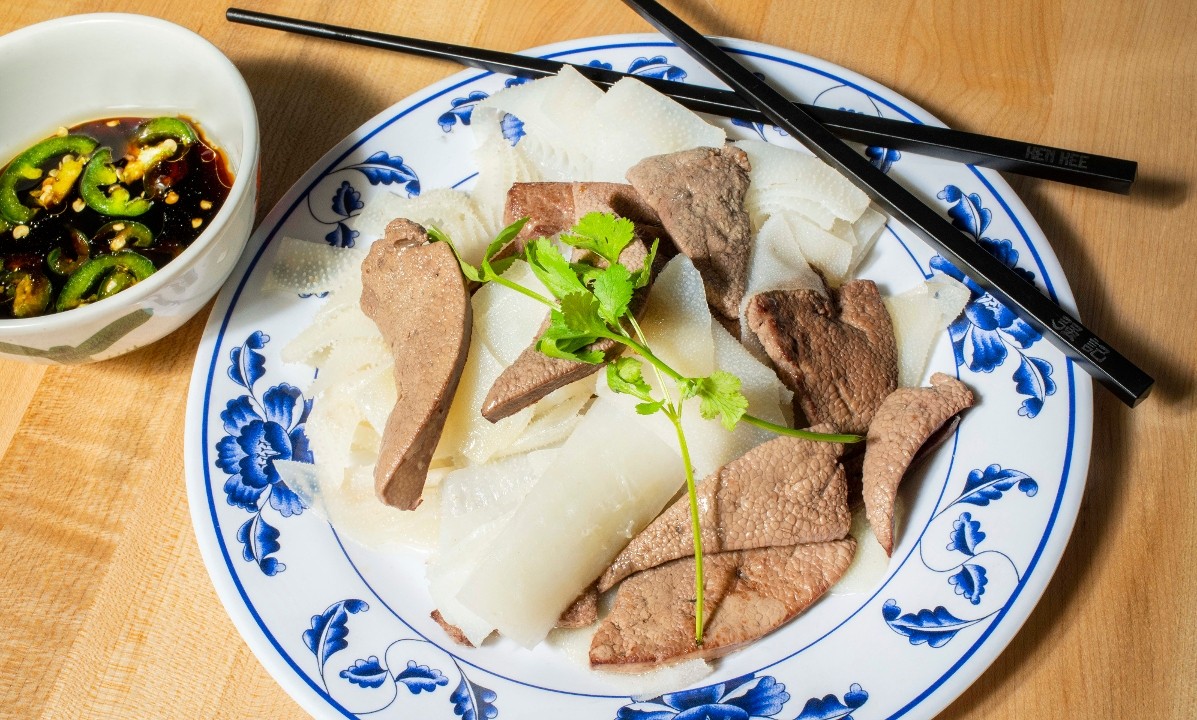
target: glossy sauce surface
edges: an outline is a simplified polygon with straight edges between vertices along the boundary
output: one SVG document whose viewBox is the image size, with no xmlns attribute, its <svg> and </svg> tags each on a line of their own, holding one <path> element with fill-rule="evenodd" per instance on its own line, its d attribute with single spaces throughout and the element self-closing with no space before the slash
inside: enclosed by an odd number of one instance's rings
<svg viewBox="0 0 1197 720">
<path fill-rule="evenodd" d="M 111 246 L 112 233 L 97 234 L 108 223 L 129 220 L 145 225 L 154 236 L 150 247 L 127 247 L 150 260 L 156 269 L 160 269 L 181 253 L 204 231 L 223 205 L 234 179 L 225 154 L 205 137 L 197 123 L 191 122 L 200 140 L 151 169 L 144 178 L 127 186 L 133 197 L 143 196 L 153 201 L 152 207 L 142 215 L 126 218 L 106 216 L 80 201 L 79 179 L 63 203 L 43 210 L 33 202 L 30 192 L 37 189 L 42 179 L 23 181 L 17 186 L 18 196 L 25 206 L 38 208 L 36 216 L 28 223 L 0 232 L 0 285 L 4 284 L 6 275 L 13 282 L 12 272 L 41 273 L 52 285 L 52 297 L 57 297 L 68 277 L 52 272 L 47 262 L 49 254 L 58 247 L 68 259 L 77 256 L 72 240 L 73 229 L 88 237 L 89 257 L 94 258 L 121 248 Z M 109 147 L 116 167 L 123 167 L 137 153 L 132 143 L 137 127 L 150 118 L 120 117 L 95 120 L 68 128 L 69 135 L 85 135 L 97 141 L 100 148 Z M 0 318 L 14 318 L 12 297 L 0 290 Z M 43 168 L 47 173 L 58 165 L 57 157 Z M 55 310 L 52 302 L 44 314 Z"/>
</svg>

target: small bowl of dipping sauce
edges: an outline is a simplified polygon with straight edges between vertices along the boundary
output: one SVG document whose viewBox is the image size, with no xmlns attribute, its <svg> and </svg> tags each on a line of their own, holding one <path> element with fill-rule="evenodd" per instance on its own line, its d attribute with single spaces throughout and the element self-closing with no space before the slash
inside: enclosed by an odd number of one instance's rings
<svg viewBox="0 0 1197 720">
<path fill-rule="evenodd" d="M 259 139 L 256 111 L 246 83 L 233 64 L 211 43 L 189 30 L 157 18 L 127 14 L 92 14 L 67 17 L 34 25 L 0 37 L 0 67 L 5 67 L 7 103 L 0 104 L 0 357 L 42 363 L 83 363 L 111 358 L 160 339 L 194 316 L 216 293 L 232 271 L 250 235 L 256 209 Z"/>
</svg>

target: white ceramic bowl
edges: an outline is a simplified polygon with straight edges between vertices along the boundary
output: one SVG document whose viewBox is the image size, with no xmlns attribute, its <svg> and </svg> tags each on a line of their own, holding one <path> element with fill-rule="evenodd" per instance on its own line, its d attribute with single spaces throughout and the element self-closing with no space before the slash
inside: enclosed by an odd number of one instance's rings
<svg viewBox="0 0 1197 720">
<path fill-rule="evenodd" d="M 0 64 L 4 76 L 6 101 L 0 104 L 0 164 L 6 163 L 20 151 L 61 127 L 106 117 L 184 114 L 198 122 L 207 138 L 225 151 L 236 179 L 222 208 L 195 242 L 179 256 L 145 280 L 109 298 L 66 312 L 32 318 L 0 320 L 0 357 L 45 363 L 81 363 L 111 358 L 158 340 L 183 324 L 211 299 L 231 273 L 253 227 L 258 179 L 259 135 L 256 111 L 249 89 L 237 69 L 213 44 L 189 30 L 157 18 L 128 14 L 91 14 L 66 17 L 33 25 L 0 37 Z"/>
</svg>

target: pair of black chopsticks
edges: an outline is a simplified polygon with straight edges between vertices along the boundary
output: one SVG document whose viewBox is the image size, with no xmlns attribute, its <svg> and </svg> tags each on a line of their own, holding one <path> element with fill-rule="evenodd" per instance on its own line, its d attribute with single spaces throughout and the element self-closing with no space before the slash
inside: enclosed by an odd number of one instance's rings
<svg viewBox="0 0 1197 720">
<path fill-rule="evenodd" d="M 1138 165 L 1131 161 L 790 102 L 709 40 L 653 0 L 623 0 L 650 23 L 732 88 L 731 92 L 635 76 L 692 110 L 757 122 L 765 121 L 780 127 L 850 179 L 884 209 L 925 240 L 933 248 L 1050 340 L 1053 344 L 1132 407 L 1149 394 L 1153 380 L 1061 308 L 843 142 L 840 138 L 1114 192 L 1128 193 Z M 555 74 L 567 64 L 551 60 L 377 33 L 231 8 L 225 13 L 229 21 L 447 60 L 494 72 L 532 78 Z M 608 86 L 628 75 L 593 67 L 572 66 L 599 86 Z"/>
<path fill-rule="evenodd" d="M 1136 176 L 1137 164 L 1133 161 L 850 112 L 808 105 L 798 106 L 842 139 L 1086 187 L 1128 194 Z M 533 78 L 554 75 L 569 63 L 540 58 L 361 30 L 232 8 L 225 13 L 228 21 L 450 61 L 491 72 Z M 692 110 L 752 122 L 771 122 L 768 117 L 733 92 L 622 73 L 590 66 L 572 65 L 577 71 L 599 86 L 607 87 L 624 78 L 633 77 Z"/>
</svg>

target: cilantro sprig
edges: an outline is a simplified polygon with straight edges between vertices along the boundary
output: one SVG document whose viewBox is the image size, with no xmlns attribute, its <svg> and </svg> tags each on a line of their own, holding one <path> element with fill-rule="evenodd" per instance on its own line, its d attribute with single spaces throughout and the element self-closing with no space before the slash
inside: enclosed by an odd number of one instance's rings
<svg viewBox="0 0 1197 720">
<path fill-rule="evenodd" d="M 537 349 L 548 356 L 591 364 L 605 363 L 607 355 L 594 345 L 604 339 L 624 346 L 640 357 L 622 356 L 607 363 L 606 380 L 612 391 L 637 399 L 636 412 L 643 415 L 662 413 L 675 428 L 686 477 L 696 564 L 695 644 L 702 645 L 704 625 L 704 594 L 703 553 L 694 472 L 682 423 L 682 405 L 688 400 L 698 398 L 700 415 L 705 419 L 717 419 L 731 432 L 741 421 L 781 434 L 822 441 L 847 443 L 860 441 L 860 436 L 816 433 L 772 423 L 747 413 L 749 402 L 741 391 L 741 380 L 730 372 L 717 371 L 706 377 L 685 377 L 653 353 L 631 310 L 636 291 L 648 285 L 659 244 L 654 240 L 641 267 L 629 268 L 619 258 L 635 238 L 635 226 L 630 220 L 599 212 L 586 214 L 560 241 L 569 247 L 584 251 L 571 263 L 550 239 L 542 237 L 526 242 L 522 253 L 499 254 L 515 239 L 528 219 L 524 218 L 503 229 L 488 246 L 478 267 L 467 263 L 453 248 L 465 278 L 478 283 L 496 282 L 545 304 L 550 310 L 550 323 L 537 342 Z M 553 297 L 549 297 L 502 277 L 516 259 L 523 259 Z M 643 375 L 646 361 L 656 375 L 662 393 L 658 398 Z M 432 239 L 453 245 L 450 239 L 434 227 L 427 230 Z"/>
</svg>

